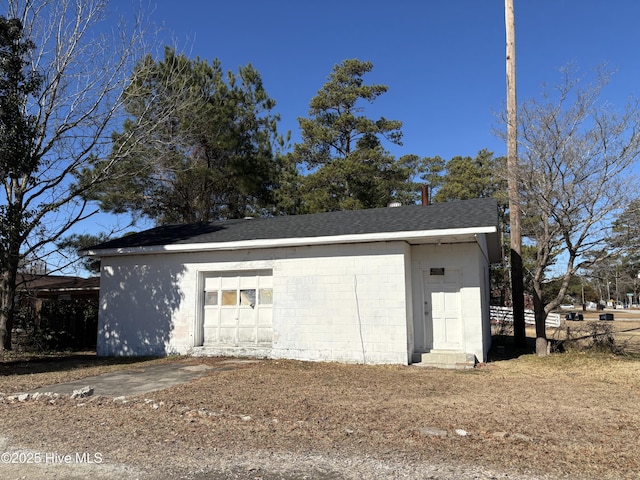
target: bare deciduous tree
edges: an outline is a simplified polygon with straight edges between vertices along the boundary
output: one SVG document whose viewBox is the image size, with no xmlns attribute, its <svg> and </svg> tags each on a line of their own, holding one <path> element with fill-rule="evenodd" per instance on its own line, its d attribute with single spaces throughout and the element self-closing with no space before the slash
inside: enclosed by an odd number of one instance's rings
<svg viewBox="0 0 640 480">
<path fill-rule="evenodd" d="M 583 84 L 587 79 L 579 77 L 575 68 L 570 66 L 562 70 L 563 78 L 552 95 L 545 91 L 540 100 L 531 100 L 521 105 L 519 113 L 519 134 L 521 201 L 524 214 L 523 225 L 524 234 L 536 243 L 536 257 L 533 278 L 534 300 L 538 354 L 546 354 L 545 320 L 549 312 L 558 307 L 565 296 L 570 279 L 581 267 L 597 262 L 614 253 L 607 246 L 614 220 L 629 203 L 631 195 L 635 192 L 633 175 L 630 168 L 640 155 L 640 112 L 636 103 L 630 102 L 622 112 L 616 112 L 609 103 L 602 98 L 602 91 L 610 81 L 610 73 L 604 69 L 596 69 L 593 82 Z M 560 277 L 560 287 L 555 298 L 545 304 L 542 299 L 542 288 L 552 265 Z"/>
<path fill-rule="evenodd" d="M 10 160 L 20 168 L 0 168 L 2 193 L 3 229 L 0 252 L 0 351 L 11 347 L 11 331 L 18 269 L 24 259 L 46 259 L 54 243 L 67 233 L 71 227 L 94 213 L 83 198 L 83 191 L 102 181 L 109 175 L 112 166 L 107 164 L 93 174 L 92 181 L 79 188 L 73 181 L 75 173 L 90 165 L 90 159 L 95 156 L 106 157 L 111 145 L 112 124 L 122 124 L 119 118 L 122 92 L 134 65 L 141 55 L 143 30 L 138 16 L 132 15 L 133 21 L 129 26 L 108 17 L 108 2 L 103 0 L 5 0 L 3 9 L 7 19 L 14 19 L 21 24 L 23 38 L 35 45 L 26 56 L 25 69 L 36 73 L 42 80 L 39 90 L 23 95 L 21 101 L 22 117 L 29 118 L 35 127 L 26 147 Z"/>
</svg>

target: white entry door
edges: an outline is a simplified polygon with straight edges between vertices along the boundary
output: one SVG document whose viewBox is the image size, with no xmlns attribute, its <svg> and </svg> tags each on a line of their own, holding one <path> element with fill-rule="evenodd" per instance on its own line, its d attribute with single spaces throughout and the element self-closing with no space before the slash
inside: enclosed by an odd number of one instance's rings
<svg viewBox="0 0 640 480">
<path fill-rule="evenodd" d="M 443 269 L 439 268 L 424 272 L 425 300 L 425 320 L 427 327 L 431 325 L 432 343 L 432 350 L 463 350 L 463 324 L 461 316 L 461 305 L 460 286 L 461 282 L 459 269 Z"/>
<path fill-rule="evenodd" d="M 205 275 L 204 280 L 203 344 L 233 346 L 263 346 L 271 344 L 273 335 L 272 320 L 273 292 L 272 271 L 259 271 L 213 273 Z"/>
</svg>

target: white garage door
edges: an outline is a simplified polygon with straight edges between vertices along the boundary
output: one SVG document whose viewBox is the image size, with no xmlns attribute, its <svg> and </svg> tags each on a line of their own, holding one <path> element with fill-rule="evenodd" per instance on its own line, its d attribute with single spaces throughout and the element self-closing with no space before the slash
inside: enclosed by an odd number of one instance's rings
<svg viewBox="0 0 640 480">
<path fill-rule="evenodd" d="M 273 289 L 273 276 L 270 270 L 255 271 L 211 273 L 204 276 L 204 312 L 203 333 L 205 345 L 245 346 L 260 346 L 271 345 L 273 336 L 272 321 Z"/>
</svg>

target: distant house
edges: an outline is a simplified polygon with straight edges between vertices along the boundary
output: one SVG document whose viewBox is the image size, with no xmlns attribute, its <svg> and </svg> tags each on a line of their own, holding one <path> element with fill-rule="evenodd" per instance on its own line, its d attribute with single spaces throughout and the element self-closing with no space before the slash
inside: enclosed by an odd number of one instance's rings
<svg viewBox="0 0 640 480">
<path fill-rule="evenodd" d="M 268 218 L 233 220 L 200 224 L 162 226 L 97 245 L 84 253 L 101 259 L 101 288 L 97 352 L 101 355 L 161 355 L 165 354 L 230 355 L 349 362 L 405 364 L 416 362 L 446 365 L 484 361 L 490 345 L 489 288 L 489 266 L 500 259 L 497 204 L 493 198 L 466 201 Z"/>
<path fill-rule="evenodd" d="M 92 349 L 96 347 L 97 321 L 97 309 L 99 297 L 100 277 L 84 278 L 73 276 L 45 275 L 19 274 L 16 294 L 18 311 L 17 331 L 13 332 L 17 347 L 33 344 L 34 329 L 46 330 L 51 338 L 55 338 L 57 347 Z"/>
<path fill-rule="evenodd" d="M 19 280 L 17 289 L 19 298 L 23 301 L 41 305 L 43 300 L 48 299 L 64 299 L 93 298 L 98 299 L 99 295 L 100 281 L 99 277 L 84 278 L 75 276 L 45 275 L 19 274 Z"/>
</svg>

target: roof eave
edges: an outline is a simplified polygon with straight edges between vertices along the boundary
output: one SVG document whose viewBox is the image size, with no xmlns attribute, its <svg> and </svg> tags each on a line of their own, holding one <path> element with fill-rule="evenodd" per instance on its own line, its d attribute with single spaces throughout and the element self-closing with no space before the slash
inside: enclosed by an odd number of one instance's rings
<svg viewBox="0 0 640 480">
<path fill-rule="evenodd" d="M 245 240 L 229 242 L 191 243 L 137 247 L 133 247 L 85 250 L 82 254 L 92 257 L 99 257 L 169 253 L 183 253 L 209 251 L 220 251 L 308 246 L 396 241 L 405 241 L 409 243 L 424 243 L 432 240 L 452 238 L 460 236 L 471 236 L 479 234 L 492 234 L 497 232 L 497 228 L 493 226 L 416 231 L 389 232 L 332 236 L 282 238 Z"/>
<path fill-rule="evenodd" d="M 54 288 L 56 287 L 48 288 L 42 288 L 36 289 L 37 291 L 48 292 L 69 292 L 92 291 L 99 291 L 101 287 L 97 286 L 90 286 L 86 287 L 72 287 Z"/>
</svg>

